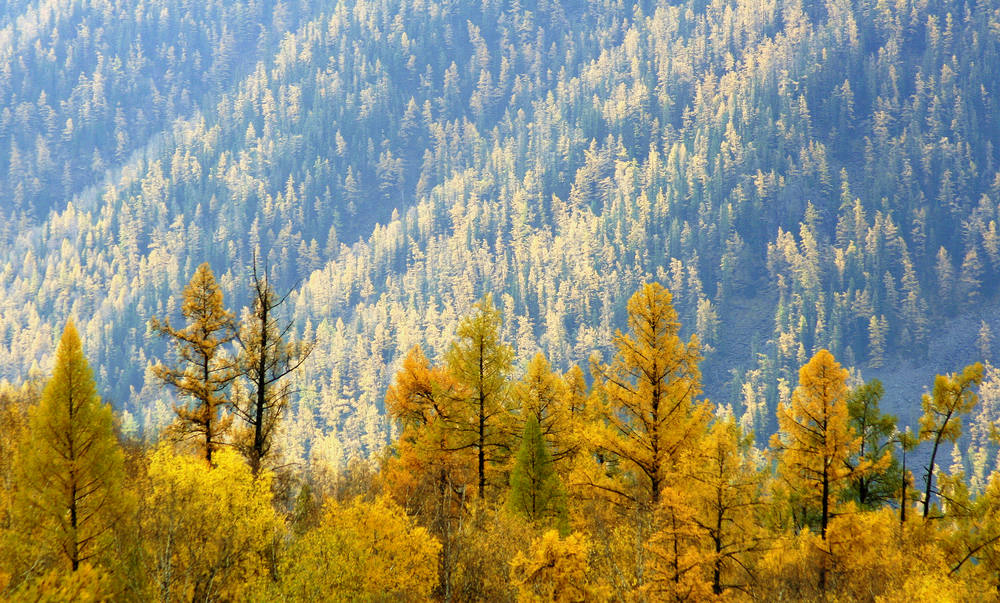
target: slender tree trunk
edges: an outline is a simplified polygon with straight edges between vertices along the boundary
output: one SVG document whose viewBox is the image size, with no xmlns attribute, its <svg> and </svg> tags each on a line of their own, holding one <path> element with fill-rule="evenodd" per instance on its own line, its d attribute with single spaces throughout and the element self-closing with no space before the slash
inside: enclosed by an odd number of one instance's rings
<svg viewBox="0 0 1000 603">
<path fill-rule="evenodd" d="M 71 535 L 70 550 L 70 556 L 72 571 L 77 571 L 79 564 L 79 556 L 77 528 L 78 528 L 77 495 L 77 485 L 75 475 L 71 475 L 70 514 Z"/>
<path fill-rule="evenodd" d="M 828 522 L 829 502 L 829 484 L 828 469 L 824 467 L 822 482 L 822 499 L 821 503 L 822 507 L 821 516 L 821 537 L 825 540 Z"/>
<path fill-rule="evenodd" d="M 212 429 L 212 421 L 215 410 L 211 404 L 211 394 L 206 389 L 205 398 L 201 401 L 205 409 L 205 438 L 206 460 L 211 466 L 212 462 L 212 450 L 213 446 Z M 203 355 L 202 363 L 203 373 L 203 382 L 207 389 L 209 381 L 209 356 Z"/>
<path fill-rule="evenodd" d="M 484 344 L 480 336 L 478 361 L 479 367 L 479 379 L 478 390 L 479 398 L 478 435 L 479 439 L 478 446 L 478 471 L 479 489 L 478 496 L 481 500 L 485 499 L 485 487 L 486 483 L 485 474 L 485 423 L 486 419 L 485 414 L 485 401 L 486 395 L 484 390 L 485 384 L 484 349 Z"/>
<path fill-rule="evenodd" d="M 78 506 L 76 464 L 77 458 L 73 434 L 71 430 L 68 434 L 68 459 L 72 464 L 70 470 L 70 493 L 69 502 L 71 537 L 70 548 L 70 559 L 73 572 L 77 571 L 79 564 L 78 536 L 77 532 L 78 526 Z M 73 382 L 70 376 L 70 395 L 68 401 L 68 406 L 70 425 L 75 421 L 75 408 L 72 392 Z"/>
<path fill-rule="evenodd" d="M 900 506 L 900 523 L 901 531 L 906 519 L 906 508 L 907 504 L 906 491 L 907 487 L 906 468 L 906 451 L 904 446 L 902 453 L 902 470 L 901 474 L 902 478 Z"/>
<path fill-rule="evenodd" d="M 947 425 L 948 419 L 947 417 L 944 423 L 937 433 L 934 443 L 926 477 L 926 484 L 925 495 L 923 503 L 923 516 L 926 520 L 929 514 L 930 499 L 932 488 L 932 482 L 935 464 L 936 454 L 938 450 L 942 433 Z"/>
<path fill-rule="evenodd" d="M 721 552 L 721 542 L 719 538 L 715 538 L 715 547 L 716 557 L 713 570 L 713 592 L 717 595 L 721 595 L 723 591 L 721 584 L 721 567 L 722 563 L 720 554 Z"/>
<path fill-rule="evenodd" d="M 485 401 L 482 391 L 480 391 L 479 400 L 478 434 L 479 438 L 478 451 L 478 477 L 479 487 L 478 498 L 485 499 Z"/>
<path fill-rule="evenodd" d="M 715 534 L 713 538 L 716 556 L 713 571 L 713 592 L 717 595 L 721 595 L 723 591 L 721 584 L 721 572 L 722 560 L 721 556 L 722 544 L 722 535 L 724 515 L 721 490 L 717 489 L 716 504 L 716 519 Z"/>
<path fill-rule="evenodd" d="M 828 521 L 829 501 L 829 485 L 828 468 L 824 465 L 822 484 L 822 505 L 821 528 L 821 537 L 825 542 Z M 823 556 L 820 570 L 819 583 L 819 588 L 822 593 L 825 593 L 826 583 L 826 556 Z"/>
<path fill-rule="evenodd" d="M 261 303 L 261 322 L 259 358 L 257 369 L 257 381 L 256 404 L 254 422 L 254 440 L 251 455 L 251 465 L 252 473 L 256 476 L 260 470 L 263 458 L 263 449 L 264 445 L 263 430 L 264 411 L 266 404 L 266 386 L 267 336 L 267 326 L 269 303 Z"/>
<path fill-rule="evenodd" d="M 653 455 L 653 473 L 651 479 L 652 494 L 651 499 L 654 510 L 658 503 L 660 497 L 661 481 L 661 467 L 664 460 L 660 458 L 659 439 L 659 405 L 661 396 L 660 383 L 659 379 L 656 379 L 653 384 L 652 414 L 653 420 L 653 430 L 651 434 L 651 444 Z M 658 375 L 658 367 L 654 359 L 652 371 L 654 375 Z"/>
</svg>

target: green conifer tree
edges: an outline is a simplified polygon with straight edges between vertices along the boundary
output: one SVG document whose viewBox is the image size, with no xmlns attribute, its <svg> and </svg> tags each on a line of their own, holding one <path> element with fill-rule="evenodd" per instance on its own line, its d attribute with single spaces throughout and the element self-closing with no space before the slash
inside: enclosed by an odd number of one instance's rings
<svg viewBox="0 0 1000 603">
<path fill-rule="evenodd" d="M 902 472 L 898 462 L 892 454 L 894 443 L 892 439 L 897 432 L 897 421 L 896 416 L 881 412 L 878 404 L 884 393 L 883 385 L 878 379 L 874 379 L 853 390 L 847 400 L 849 424 L 861 438 L 858 454 L 846 462 L 851 468 L 868 462 L 872 468 L 870 472 L 858 474 L 847 489 L 848 497 L 857 501 L 860 507 L 867 509 L 875 509 L 895 498 L 901 486 Z"/>
<path fill-rule="evenodd" d="M 978 403 L 978 395 L 974 389 L 983 381 L 983 364 L 975 363 L 964 368 L 962 372 L 936 376 L 932 393 L 923 395 L 922 402 L 923 414 L 920 418 L 919 442 L 932 441 L 932 449 L 930 459 L 925 476 L 925 484 L 923 501 L 923 517 L 927 518 L 930 512 L 930 500 L 935 491 L 933 487 L 933 479 L 936 468 L 936 457 L 943 442 L 956 442 L 961 435 L 961 416 L 969 413 Z"/>
<path fill-rule="evenodd" d="M 568 522 L 565 489 L 557 474 L 538 422 L 534 416 L 529 416 L 526 422 L 510 479 L 510 489 L 508 495 L 508 508 L 514 512 L 527 516 L 532 521 L 554 521 L 564 534 L 568 532 Z"/>
</svg>

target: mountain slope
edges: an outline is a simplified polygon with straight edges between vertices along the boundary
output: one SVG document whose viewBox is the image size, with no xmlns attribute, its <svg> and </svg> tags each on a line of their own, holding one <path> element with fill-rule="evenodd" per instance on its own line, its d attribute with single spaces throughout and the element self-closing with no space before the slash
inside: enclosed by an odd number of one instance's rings
<svg viewBox="0 0 1000 603">
<path fill-rule="evenodd" d="M 847 363 L 877 367 L 901 354 L 923 357 L 930 350 L 936 324 L 994 298 L 1000 266 L 998 150 L 1000 8 L 994 3 L 831 1 L 804 11 L 797 2 L 720 2 L 626 8 L 616 3 L 488 3 L 473 7 L 425 2 L 300 3 L 299 28 L 258 46 L 267 58 L 216 81 L 186 118 L 148 124 L 163 140 L 130 161 L 93 202 L 81 198 L 10 234 L 4 245 L 0 365 L 8 378 L 19 378 L 36 359 L 45 364 L 52 338 L 67 315 L 77 315 L 104 388 L 143 427 L 151 429 L 170 417 L 165 392 L 148 376 L 147 365 L 165 352 L 144 327 L 149 317 L 176 315 L 180 290 L 199 262 L 209 259 L 235 307 L 241 305 L 252 251 L 262 249 L 282 287 L 294 289 L 289 310 L 302 336 L 318 341 L 301 381 L 286 445 L 336 462 L 379 449 L 390 432 L 381 415 L 381 396 L 403 352 L 419 342 L 432 358 L 446 349 L 457 320 L 483 292 L 493 291 L 505 315 L 505 334 L 525 360 L 538 348 L 563 367 L 606 349 L 629 296 L 644 280 L 658 279 L 670 288 L 687 332 L 697 333 L 707 348 L 703 369 L 711 399 L 732 404 L 759 433 L 769 433 L 778 392 L 814 348 L 828 347 Z M 55 152 L 77 156 L 90 140 L 72 135 Z M 4 148 L 22 145 L 7 130 Z"/>
</svg>

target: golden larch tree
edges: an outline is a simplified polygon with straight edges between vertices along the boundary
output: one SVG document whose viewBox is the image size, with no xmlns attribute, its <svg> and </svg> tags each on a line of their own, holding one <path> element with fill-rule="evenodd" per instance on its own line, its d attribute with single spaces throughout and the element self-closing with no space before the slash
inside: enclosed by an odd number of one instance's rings
<svg viewBox="0 0 1000 603">
<path fill-rule="evenodd" d="M 451 422 L 464 415 L 464 404 L 456 390 L 458 385 L 445 368 L 432 365 L 418 345 L 407 354 L 386 395 L 386 412 L 400 426 L 400 433 L 383 464 L 379 479 L 382 486 L 409 514 L 414 516 L 438 538 L 442 546 L 439 559 L 439 587 L 443 593 L 449 592 L 460 547 L 459 536 L 467 496 L 476 477 L 476 457 L 468 442 L 467 434 L 454 428 Z"/>
<path fill-rule="evenodd" d="M 211 463 L 213 453 L 220 445 L 232 422 L 232 416 L 224 416 L 220 413 L 228 401 L 224 393 L 237 374 L 233 360 L 225 353 L 225 346 L 235 338 L 234 315 L 223 306 L 223 295 L 207 262 L 197 268 L 189 284 L 185 287 L 182 313 L 189 323 L 182 329 L 175 329 L 167 319 L 162 322 L 155 318 L 150 322 L 152 330 L 172 340 L 178 361 L 173 367 L 160 363 L 153 367 L 154 374 L 165 383 L 175 387 L 180 396 L 194 400 L 194 406 L 174 405 L 178 420 L 175 426 L 181 439 L 192 436 L 199 438 L 205 458 Z"/>
<path fill-rule="evenodd" d="M 703 446 L 691 460 L 685 473 L 690 479 L 695 496 L 695 522 L 708 544 L 710 569 L 713 592 L 719 596 L 729 589 L 740 589 L 753 580 L 749 558 L 766 547 L 768 538 L 760 523 L 770 472 L 752 446 L 752 440 L 731 417 L 717 419 L 711 428 Z"/>
<path fill-rule="evenodd" d="M 809 501 L 818 502 L 820 509 L 820 534 L 825 538 L 830 512 L 830 505 L 839 490 L 847 485 L 849 481 L 869 468 L 869 463 L 859 462 L 852 468 L 847 461 L 860 450 L 860 438 L 848 424 L 847 385 L 848 373 L 827 350 L 821 349 L 799 370 L 799 383 L 788 404 L 780 403 L 777 412 L 779 431 L 771 438 L 771 446 L 778 459 L 778 473 L 791 489 Z"/>
<path fill-rule="evenodd" d="M 65 327 L 58 346 L 52 377 L 45 386 L 39 404 L 29 410 L 28 427 L 24 432 L 20 454 L 21 462 L 17 505 L 15 511 L 18 523 L 25 528 L 23 537 L 32 539 L 40 560 L 46 554 L 56 554 L 75 572 L 85 562 L 93 563 L 108 546 L 112 530 L 122 511 L 123 454 L 115 437 L 111 406 L 101 402 L 74 323 L 70 320 Z"/>
<path fill-rule="evenodd" d="M 468 446 L 476 451 L 478 498 L 485 498 L 488 479 L 487 472 L 503 464 L 510 455 L 512 446 L 510 398 L 508 376 L 513 358 L 513 349 L 502 340 L 500 335 L 501 313 L 493 304 L 491 295 L 487 294 L 474 307 L 474 312 L 461 321 L 456 331 L 457 337 L 446 354 L 446 366 L 459 386 L 464 410 L 450 422 L 455 429 L 463 433 Z"/>
<path fill-rule="evenodd" d="M 534 417 L 547 444 L 554 463 L 561 466 L 573 456 L 578 448 L 575 436 L 577 419 L 574 415 L 572 405 L 576 398 L 576 394 L 571 392 L 562 376 L 552 371 L 548 361 L 543 354 L 538 353 L 530 361 L 522 379 L 512 386 L 513 396 L 518 408 L 522 431 L 529 418 Z"/>
<path fill-rule="evenodd" d="M 707 405 L 697 400 L 701 392 L 700 355 L 697 337 L 693 336 L 686 344 L 679 336 L 680 327 L 670 292 L 657 283 L 645 284 L 627 303 L 629 334 L 617 333 L 614 339 L 616 352 L 610 364 L 595 364 L 592 370 L 600 404 L 597 427 L 592 434 L 593 443 L 599 454 L 616 462 L 630 477 L 617 485 L 603 484 L 597 487 L 618 499 L 652 507 L 658 503 L 667 474 L 687 452 L 693 450 L 704 433 L 709 414 Z"/>
</svg>

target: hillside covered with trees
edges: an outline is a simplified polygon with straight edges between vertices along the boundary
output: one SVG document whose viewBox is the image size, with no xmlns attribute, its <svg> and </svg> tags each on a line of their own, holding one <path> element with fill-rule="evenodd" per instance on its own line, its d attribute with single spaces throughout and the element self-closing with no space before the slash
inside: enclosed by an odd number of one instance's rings
<svg viewBox="0 0 1000 603">
<path fill-rule="evenodd" d="M 617 331 L 630 332 L 632 294 L 656 282 L 668 291 L 683 341 L 698 341 L 688 368 L 700 418 L 688 436 L 734 438 L 745 463 L 777 462 L 769 477 L 804 471 L 786 451 L 801 371 L 827 353 L 848 372 L 843 385 L 853 395 L 880 399 L 899 420 L 877 428 L 886 442 L 935 429 L 925 413 L 918 387 L 933 401 L 966 380 L 978 400 L 962 424 L 940 426 L 936 440 L 913 449 L 912 466 L 948 466 L 949 481 L 929 472 L 909 492 L 951 491 L 943 537 L 923 533 L 920 542 L 949 563 L 970 556 L 948 575 L 975 590 L 967 563 L 985 573 L 991 543 L 965 544 L 955 505 L 985 505 L 996 460 L 993 424 L 1000 419 L 1000 375 L 993 366 L 1000 286 L 1000 4 L 994 0 L 757 0 L 621 1 L 271 0 L 202 1 L 12 0 L 0 5 L 0 376 L 7 413 L 22 423 L 61 363 L 56 350 L 71 321 L 93 370 L 94 394 L 111 406 L 125 461 L 163 479 L 209 479 L 217 469 L 244 471 L 227 450 L 241 452 L 257 477 L 267 471 L 289 514 L 305 483 L 348 505 L 348 492 L 382 492 L 396 502 L 381 511 L 438 539 L 442 563 L 428 588 L 446 598 L 454 592 L 442 570 L 470 516 L 468 497 L 449 502 L 407 462 L 459 473 L 466 492 L 499 492 L 540 479 L 546 496 L 571 500 L 551 526 L 583 532 L 594 552 L 599 530 L 577 524 L 591 495 L 573 491 L 568 467 L 555 479 L 531 471 L 577 457 L 596 462 L 607 479 L 651 478 L 650 503 L 615 501 L 613 508 L 662 510 L 660 461 L 616 469 L 628 450 L 592 440 L 577 455 L 537 412 L 534 428 L 515 392 L 559 375 L 571 408 L 628 403 L 607 381 L 636 385 Z M 424 387 L 417 400 L 467 396 L 461 346 L 471 316 L 488 316 L 502 371 L 490 377 L 504 395 L 479 399 L 480 412 L 507 420 L 472 440 L 467 411 L 400 401 L 400 387 Z M 865 490 L 863 474 L 882 461 L 844 443 L 827 512 L 850 498 L 839 486 Z M 644 580 L 652 549 L 633 548 L 627 572 L 608 556 L 603 573 L 623 572 L 618 583 L 595 583 L 598 594 Z M 812 507 L 789 503 L 764 523 L 771 538 L 790 525 L 820 527 Z M 180 469 L 191 450 L 154 451 L 161 441 L 202 443 L 216 470 Z M 587 421 L 629 432 L 639 419 L 615 411 Z M 641 512 L 618 539 L 651 534 Z M 189 329 L 198 282 L 205 329 Z M 441 454 L 453 437 L 475 460 Z M 345 505 L 328 519 L 351 524 L 359 510 Z M 106 478 L 142 498 L 153 487 Z M 268 549 L 268 580 L 280 575 L 277 549 Z M 677 499 L 676 518 L 703 504 Z M 883 390 L 863 385 L 872 374 L 887 376 Z M 566 546 L 539 533 L 539 546 Z"/>
<path fill-rule="evenodd" d="M 880 410 L 883 387 L 877 380 L 857 384 L 829 351 L 821 348 L 800 368 L 794 390 L 776 409 L 777 431 L 767 443 L 757 441 L 730 407 L 703 398 L 698 336 L 683 339 L 670 292 L 658 284 L 644 284 L 626 303 L 627 331 L 616 333 L 609 362 L 592 360 L 590 387 L 578 365 L 561 373 L 540 353 L 524 364 L 501 336 L 503 317 L 488 295 L 461 319 L 443 358 L 429 359 L 418 345 L 410 349 L 385 397 L 386 409 L 401 433 L 374 463 L 356 459 L 340 471 L 286 463 L 279 434 L 288 369 L 310 352 L 267 317 L 280 300 L 269 295 L 267 280 L 255 279 L 258 300 L 245 321 L 235 321 L 207 264 L 201 265 L 183 293 L 184 326 L 155 323 L 192 371 L 157 363 L 154 372 L 185 398 L 158 444 L 125 437 L 108 403 L 102 401 L 74 322 L 63 329 L 52 374 L 44 383 L 0 386 L 0 596 L 13 600 L 181 600 L 706 601 L 713 600 L 976 601 L 992 599 L 1000 586 L 1000 471 L 989 461 L 997 455 L 996 441 L 989 441 L 969 474 L 957 461 L 945 468 L 944 447 L 967 431 L 982 437 L 984 422 L 962 423 L 1000 400 L 1000 372 L 977 363 L 937 378 L 923 399 L 918 431 L 900 430 L 895 417 Z M 233 336 L 240 341 L 238 357 L 227 357 L 223 346 Z M 919 449 L 931 458 L 923 472 L 912 460 Z"/>
<path fill-rule="evenodd" d="M 928 361 L 936 326 L 994 301 L 1000 260 L 996 213 L 1000 192 L 997 159 L 998 8 L 990 3 L 914 2 L 723 2 L 679 4 L 563 3 L 305 2 L 146 2 L 140 8 L 90 1 L 69 3 L 7 3 L 0 25 L 0 186 L 3 191 L 0 371 L 12 382 L 52 367 L 51 346 L 67 317 L 75 317 L 90 341 L 99 385 L 136 433 L 155 434 L 169 421 L 173 400 L 150 371 L 165 345 L 148 326 L 151 316 L 178 316 L 180 289 L 201 262 L 209 261 L 234 308 L 248 305 L 251 257 L 258 251 L 283 294 L 298 336 L 317 345 L 300 374 L 291 413 L 305 447 L 336 465 L 377 452 L 393 436 L 382 399 L 392 376 L 413 344 L 440 355 L 461 314 L 488 291 L 507 317 L 503 333 L 524 359 L 543 350 L 557 368 L 609 348 L 614 329 L 623 325 L 627 292 L 652 279 L 669 287 L 685 328 L 703 342 L 705 383 L 711 398 L 747 409 L 761 406 L 759 432 L 774 431 L 773 410 L 801 364 L 822 346 L 859 368 Z M 995 324 L 978 322 L 960 335 L 975 359 L 989 360 Z"/>
</svg>

